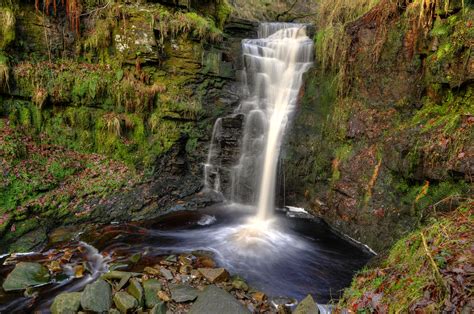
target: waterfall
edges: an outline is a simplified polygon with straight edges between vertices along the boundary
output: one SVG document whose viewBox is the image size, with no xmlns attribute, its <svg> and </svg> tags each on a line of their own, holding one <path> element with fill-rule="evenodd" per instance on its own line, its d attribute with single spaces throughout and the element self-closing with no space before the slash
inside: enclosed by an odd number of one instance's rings
<svg viewBox="0 0 474 314">
<path fill-rule="evenodd" d="M 222 158 L 218 157 L 227 144 L 222 140 L 226 136 L 221 119 L 216 120 L 207 162 L 205 166 L 205 187 L 220 191 L 224 178 L 229 175 L 230 192 L 223 194 L 233 202 L 249 204 L 257 207 L 257 218 L 262 221 L 270 217 L 274 209 L 277 169 L 280 150 L 286 128 L 296 105 L 304 73 L 312 66 L 313 52 L 313 42 L 306 34 L 305 24 L 281 23 L 262 23 L 259 27 L 258 39 L 246 39 L 242 41 L 242 55 L 244 67 L 242 75 L 242 100 L 233 117 L 244 116 L 239 151 L 240 156 L 236 162 L 230 166 L 222 164 Z"/>
</svg>

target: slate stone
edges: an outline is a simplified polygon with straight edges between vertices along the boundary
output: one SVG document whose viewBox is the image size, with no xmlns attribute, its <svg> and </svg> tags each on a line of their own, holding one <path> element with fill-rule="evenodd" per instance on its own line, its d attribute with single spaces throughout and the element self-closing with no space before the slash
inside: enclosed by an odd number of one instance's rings
<svg viewBox="0 0 474 314">
<path fill-rule="evenodd" d="M 190 309 L 189 314 L 202 314 L 215 313 L 238 314 L 246 314 L 251 313 L 246 309 L 231 295 L 227 292 L 221 289 L 214 285 L 210 285 L 200 294 L 196 302 L 192 305 Z"/>
<path fill-rule="evenodd" d="M 192 301 L 196 299 L 198 297 L 199 291 L 191 286 L 178 284 L 173 284 L 169 286 L 169 287 L 171 294 L 171 299 L 178 303 Z"/>
<path fill-rule="evenodd" d="M 170 270 L 167 269 L 162 267 L 161 269 L 160 267 L 160 272 L 165 278 L 165 279 L 169 281 L 173 279 L 174 278 Z"/>
</svg>

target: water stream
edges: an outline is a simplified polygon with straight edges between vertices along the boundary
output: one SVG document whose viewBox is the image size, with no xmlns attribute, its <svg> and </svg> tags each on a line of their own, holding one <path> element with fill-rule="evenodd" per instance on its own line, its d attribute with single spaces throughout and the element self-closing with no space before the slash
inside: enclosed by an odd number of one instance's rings
<svg viewBox="0 0 474 314">
<path fill-rule="evenodd" d="M 221 191 L 221 176 L 230 174 L 231 180 L 231 195 L 224 195 L 232 202 L 254 205 L 256 209 L 256 220 L 264 221 L 271 218 L 274 208 L 277 167 L 283 137 L 292 113 L 295 108 L 302 83 L 302 75 L 312 66 L 313 52 L 313 42 L 306 34 L 306 26 L 302 24 L 278 23 L 261 23 L 259 29 L 257 39 L 247 39 L 242 42 L 242 55 L 244 66 L 242 74 L 242 82 L 244 98 L 234 115 L 245 115 L 240 148 L 240 156 L 236 164 L 227 167 L 223 166 L 219 157 L 219 136 L 222 132 L 222 119 L 217 120 L 214 128 L 207 162 L 205 166 L 205 179 L 206 187 Z"/>
<path fill-rule="evenodd" d="M 146 266 L 152 266 L 170 254 L 205 252 L 211 255 L 218 265 L 227 269 L 233 275 L 237 274 L 243 277 L 251 286 L 264 292 L 271 298 L 283 296 L 300 300 L 310 293 L 318 303 L 323 304 L 339 296 L 341 290 L 350 283 L 353 273 L 367 262 L 369 255 L 330 232 L 324 223 L 304 218 L 292 217 L 291 213 L 276 212 L 271 228 L 253 229 L 254 233 L 242 234 L 242 228 L 255 213 L 252 207 L 216 205 L 196 211 L 186 211 L 173 213 L 153 221 L 138 223 L 108 225 L 99 227 L 89 228 L 87 232 L 77 234 L 76 240 L 52 244 L 43 252 L 0 259 L 0 277 L 6 275 L 18 261 L 32 261 L 43 262 L 51 259 L 51 255 L 80 247 L 81 253 L 66 264 L 66 272 L 58 275 L 52 283 L 33 289 L 39 294 L 33 297 L 24 296 L 23 292 L 5 293 L 0 289 L 0 313 L 22 313 L 38 311 L 46 314 L 56 294 L 68 291 L 82 291 L 85 285 L 95 280 L 114 265 L 125 265 L 119 270 L 142 272 Z M 88 271 L 83 278 L 74 278 L 74 274 L 67 270 L 84 263 Z M 136 263 L 130 263 L 130 257 L 140 253 L 141 259 Z"/>
</svg>

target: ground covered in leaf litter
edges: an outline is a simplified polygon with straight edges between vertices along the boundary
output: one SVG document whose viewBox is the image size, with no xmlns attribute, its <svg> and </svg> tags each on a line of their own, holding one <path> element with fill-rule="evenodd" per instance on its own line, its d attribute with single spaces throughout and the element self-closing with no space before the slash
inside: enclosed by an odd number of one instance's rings
<svg viewBox="0 0 474 314">
<path fill-rule="evenodd" d="M 101 155 L 81 153 L 59 146 L 48 144 L 48 139 L 45 135 L 35 136 L 11 127 L 7 119 L 0 119 L 0 166 L 1 170 L 0 189 L 0 238 L 4 243 L 9 243 L 32 231 L 58 220 L 77 219 L 88 214 L 87 205 L 80 206 L 90 199 L 103 197 L 122 188 L 131 188 L 139 182 L 140 175 L 130 167 L 122 163 L 108 159 Z M 10 251 L 26 251 L 32 249 L 36 243 L 27 239 L 10 247 Z M 46 238 L 46 232 L 35 234 L 35 238 Z"/>
<path fill-rule="evenodd" d="M 351 287 L 347 289 L 343 298 L 339 303 L 339 308 L 348 308 L 352 311 L 357 312 L 366 311 L 383 313 L 387 312 L 452 313 L 473 313 L 474 306 L 474 201 L 469 199 L 455 211 L 433 220 L 429 225 L 414 232 L 399 241 L 390 251 L 388 256 L 379 267 L 365 269 L 356 276 Z"/>
</svg>

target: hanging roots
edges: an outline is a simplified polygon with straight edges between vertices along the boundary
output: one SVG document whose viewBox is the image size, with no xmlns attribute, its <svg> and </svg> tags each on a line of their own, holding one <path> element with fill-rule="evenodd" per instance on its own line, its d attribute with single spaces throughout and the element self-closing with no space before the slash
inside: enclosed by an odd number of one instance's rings
<svg viewBox="0 0 474 314">
<path fill-rule="evenodd" d="M 79 33 L 80 18 L 82 9 L 82 7 L 79 0 L 61 0 L 61 5 L 65 7 L 66 13 L 66 17 L 67 15 L 71 28 L 77 33 Z M 55 16 L 57 12 L 57 0 L 44 0 L 43 3 L 42 11 L 48 14 L 50 11 L 51 5 Z M 40 0 L 35 0 L 35 7 L 37 11 L 40 11 Z"/>
</svg>

